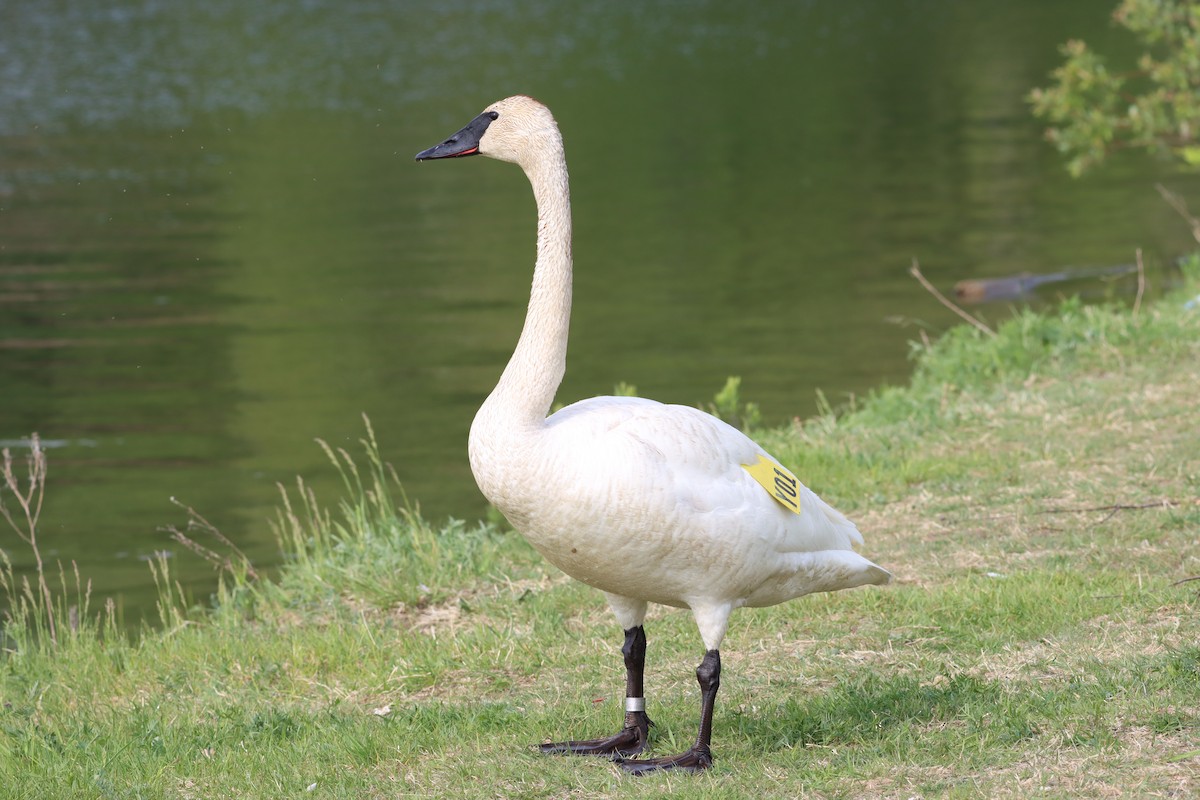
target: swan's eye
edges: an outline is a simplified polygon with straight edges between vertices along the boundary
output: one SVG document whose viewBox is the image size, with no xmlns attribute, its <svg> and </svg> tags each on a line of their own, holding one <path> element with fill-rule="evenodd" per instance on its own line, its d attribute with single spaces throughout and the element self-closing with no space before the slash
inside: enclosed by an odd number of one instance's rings
<svg viewBox="0 0 1200 800">
<path fill-rule="evenodd" d="M 487 112 L 487 116 L 493 121 L 497 119 L 499 115 L 497 111 L 491 111 Z"/>
</svg>

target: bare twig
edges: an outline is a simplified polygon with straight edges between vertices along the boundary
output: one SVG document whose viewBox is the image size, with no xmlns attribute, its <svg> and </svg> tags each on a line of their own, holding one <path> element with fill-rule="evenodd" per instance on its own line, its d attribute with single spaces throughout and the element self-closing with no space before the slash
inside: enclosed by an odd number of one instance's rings
<svg viewBox="0 0 1200 800">
<path fill-rule="evenodd" d="M 1135 252 L 1136 257 L 1137 277 L 1137 291 L 1132 312 L 1134 319 L 1138 316 L 1146 285 L 1145 276 L 1145 271 L 1142 256 L 1142 252 L 1141 248 L 1137 248 Z"/>
<path fill-rule="evenodd" d="M 914 257 L 909 271 L 920 283 L 926 289 L 942 304 L 963 319 L 978 329 L 990 336 L 995 338 L 996 334 L 990 327 L 949 300 L 926 279 L 921 272 L 917 259 Z"/>
<path fill-rule="evenodd" d="M 1200 243 L 1200 220 L 1190 213 L 1186 203 L 1180 196 L 1167 189 L 1161 184 L 1156 183 L 1155 188 L 1163 198 L 1188 224 L 1195 239 Z"/>
<path fill-rule="evenodd" d="M 1034 513 L 1039 514 L 1083 513 L 1105 511 L 1116 512 L 1128 510 L 1141 510 L 1159 508 L 1169 508 L 1181 505 L 1178 501 L 1164 499 L 1156 501 L 1134 504 L 1111 504 L 1099 506 L 1068 508 L 1061 508 L 1045 509 Z"/>
<path fill-rule="evenodd" d="M 28 483 L 23 493 L 14 470 L 12 454 L 7 447 L 2 450 L 4 486 L 11 492 L 21 509 L 24 520 L 20 523 L 3 501 L 3 492 L 0 490 L 0 514 L 23 541 L 27 543 L 34 554 L 39 588 L 52 643 L 57 646 L 57 634 L 52 595 L 45 577 L 44 565 L 37 539 L 37 527 L 43 505 L 47 467 L 47 461 L 36 432 L 30 436 L 30 452 L 27 457 Z"/>
<path fill-rule="evenodd" d="M 19 481 L 13 469 L 13 459 L 11 453 L 6 447 L 3 451 L 3 475 L 5 484 L 16 499 L 25 517 L 23 526 L 16 521 L 4 505 L 0 495 L 0 512 L 22 539 L 36 549 L 36 529 L 41 510 L 46 464 L 44 453 L 41 448 L 39 436 L 35 432 L 30 439 L 30 454 L 27 458 L 28 466 L 28 485 L 22 494 Z"/>
<path fill-rule="evenodd" d="M 1109 512 L 1098 524 L 1102 524 L 1120 511 L 1160 509 L 1174 508 L 1189 503 L 1200 505 L 1200 500 L 1181 501 L 1170 499 L 1163 499 L 1149 502 L 1128 504 L 1122 503 L 1082 507 L 1070 507 L 1052 508 L 1026 512 L 1013 512 L 989 515 L 984 518 L 993 520 L 1017 518 L 1027 514 L 1036 515 L 1078 514 L 1082 513 Z M 1061 528 L 1050 528 L 1055 531 Z"/>
</svg>

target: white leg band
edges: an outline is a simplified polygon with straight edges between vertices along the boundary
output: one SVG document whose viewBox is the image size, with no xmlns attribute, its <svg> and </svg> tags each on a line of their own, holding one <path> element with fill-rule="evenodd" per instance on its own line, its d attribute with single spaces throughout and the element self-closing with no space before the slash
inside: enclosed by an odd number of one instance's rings
<svg viewBox="0 0 1200 800">
<path fill-rule="evenodd" d="M 625 712 L 640 712 L 645 710 L 645 697 L 625 697 Z"/>
</svg>

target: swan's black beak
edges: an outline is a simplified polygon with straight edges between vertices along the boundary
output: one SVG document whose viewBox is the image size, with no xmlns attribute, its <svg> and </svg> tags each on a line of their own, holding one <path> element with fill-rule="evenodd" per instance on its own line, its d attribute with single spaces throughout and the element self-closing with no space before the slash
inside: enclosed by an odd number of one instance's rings
<svg viewBox="0 0 1200 800">
<path fill-rule="evenodd" d="M 442 143 L 418 153 L 415 157 L 417 161 L 468 156 L 478 154 L 480 141 L 488 127 L 498 116 L 497 112 L 489 111 L 479 115 L 466 126 Z"/>
</svg>

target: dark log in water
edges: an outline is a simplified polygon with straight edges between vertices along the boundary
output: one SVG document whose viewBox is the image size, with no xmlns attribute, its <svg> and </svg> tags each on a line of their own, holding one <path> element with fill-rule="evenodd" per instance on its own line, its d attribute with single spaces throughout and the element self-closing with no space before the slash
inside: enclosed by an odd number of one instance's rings
<svg viewBox="0 0 1200 800">
<path fill-rule="evenodd" d="M 999 278 L 965 279 L 955 284 L 954 293 L 957 300 L 970 304 L 1017 300 L 1026 298 L 1042 285 L 1078 280 L 1109 277 L 1117 277 L 1133 273 L 1138 269 L 1135 263 L 1099 267 L 1066 268 L 1057 272 L 1043 274 L 1023 273 Z"/>
</svg>

